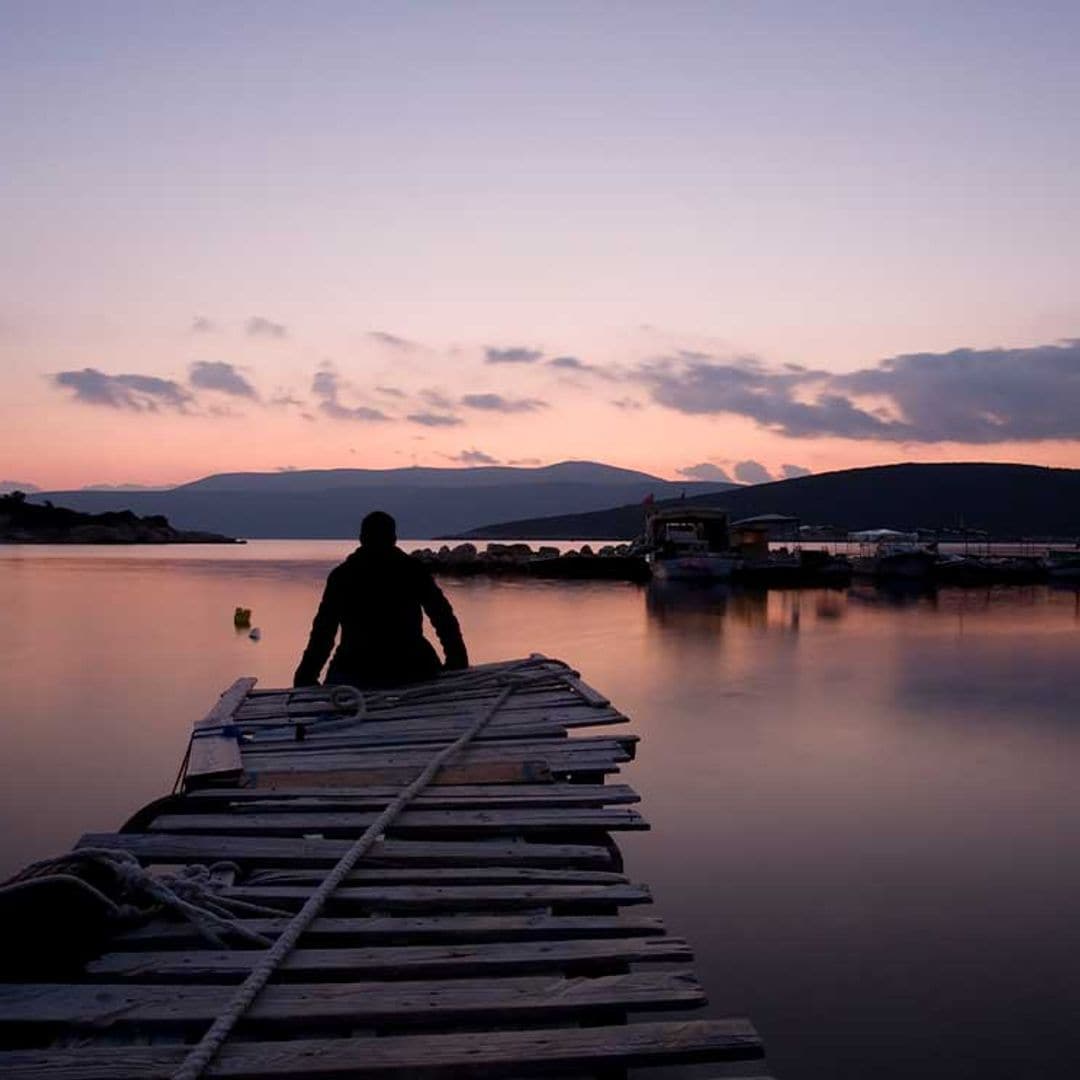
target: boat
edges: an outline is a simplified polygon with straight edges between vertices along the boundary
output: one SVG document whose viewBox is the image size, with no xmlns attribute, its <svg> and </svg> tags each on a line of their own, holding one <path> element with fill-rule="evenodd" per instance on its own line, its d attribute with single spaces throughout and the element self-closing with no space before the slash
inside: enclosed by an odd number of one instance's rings
<svg viewBox="0 0 1080 1080">
<path fill-rule="evenodd" d="M 859 550 L 852 560 L 853 570 L 856 576 L 870 577 L 880 580 L 929 581 L 933 576 L 938 557 L 937 552 L 927 545 L 921 543 L 917 533 L 899 531 L 886 528 L 879 528 L 848 533 L 848 541 L 859 545 Z"/>
<path fill-rule="evenodd" d="M 742 564 L 743 558 L 730 544 L 728 512 L 718 508 L 691 506 L 670 506 L 646 511 L 646 528 L 647 558 L 654 578 L 661 580 L 684 580 L 719 581 L 730 580 Z"/>
</svg>

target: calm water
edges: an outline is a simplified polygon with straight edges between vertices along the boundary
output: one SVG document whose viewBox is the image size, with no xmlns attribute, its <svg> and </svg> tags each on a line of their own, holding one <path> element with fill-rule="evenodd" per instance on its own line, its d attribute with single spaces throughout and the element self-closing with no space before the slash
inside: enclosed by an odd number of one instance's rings
<svg viewBox="0 0 1080 1080">
<path fill-rule="evenodd" d="M 622 842 L 630 875 L 651 885 L 671 932 L 691 939 L 715 1015 L 750 1015 L 766 1038 L 772 1070 L 783 1080 L 1027 1078 L 1074 1074 L 1080 1055 L 1080 793 L 1080 597 L 1076 591 L 1035 588 L 940 592 L 936 598 L 889 597 L 873 592 L 663 592 L 612 583 L 522 583 L 473 580 L 446 583 L 476 662 L 540 651 L 569 660 L 631 715 L 645 742 L 625 777 L 640 790 L 653 830 Z M 258 542 L 235 548 L 93 549 L 0 548 L 0 698 L 4 747 L 0 760 L 0 874 L 68 846 L 82 830 L 109 829 L 172 784 L 191 724 L 239 674 L 255 674 L 263 685 L 287 685 L 303 644 L 326 569 L 351 547 L 345 542 Z M 230 624 L 235 605 L 251 607 L 263 638 L 255 644 Z"/>
</svg>

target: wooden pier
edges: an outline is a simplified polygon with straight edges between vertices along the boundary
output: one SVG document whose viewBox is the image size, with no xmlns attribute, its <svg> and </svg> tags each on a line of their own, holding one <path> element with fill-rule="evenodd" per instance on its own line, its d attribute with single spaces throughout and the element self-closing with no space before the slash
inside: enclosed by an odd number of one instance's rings
<svg viewBox="0 0 1080 1080">
<path fill-rule="evenodd" d="M 618 1077 L 635 1068 L 761 1059 L 762 1047 L 753 1027 L 743 1019 L 655 1019 L 661 1010 L 689 1010 L 705 1003 L 686 941 L 669 935 L 648 908 L 649 890 L 625 875 L 613 833 L 647 828 L 632 788 L 607 780 L 634 756 L 638 738 L 621 730 L 627 719 L 562 663 L 535 656 L 523 661 L 481 666 L 396 691 L 261 690 L 240 679 L 195 728 L 178 792 L 143 809 L 117 833 L 84 835 L 75 849 L 127 851 L 154 874 L 200 865 L 222 898 L 258 905 L 236 922 L 274 943 L 335 865 L 434 756 L 480 724 L 473 738 L 409 801 L 329 896 L 204 1071 L 214 1077 L 486 1078 L 549 1075 Z M 60 982 L 0 982 L 0 1076 L 89 1080 L 172 1078 L 267 950 L 241 938 L 216 947 L 190 922 L 159 914 L 115 935 L 79 976 Z"/>
</svg>

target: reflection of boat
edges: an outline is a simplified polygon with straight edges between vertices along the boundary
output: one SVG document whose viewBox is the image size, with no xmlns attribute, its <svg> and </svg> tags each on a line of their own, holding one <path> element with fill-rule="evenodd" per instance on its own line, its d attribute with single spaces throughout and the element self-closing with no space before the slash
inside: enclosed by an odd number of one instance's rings
<svg viewBox="0 0 1080 1080">
<path fill-rule="evenodd" d="M 682 507 L 676 506 L 648 510 L 646 517 L 646 539 L 650 552 L 648 558 L 654 577 L 663 580 L 729 580 L 743 560 L 730 545 L 727 511 L 708 507 Z"/>
<path fill-rule="evenodd" d="M 932 576 L 937 558 L 936 552 L 919 543 L 918 534 L 901 532 L 890 529 L 876 529 L 849 533 L 848 540 L 860 544 L 859 552 L 852 560 L 855 575 L 880 579 L 889 579 L 911 581 L 924 581 Z"/>
<path fill-rule="evenodd" d="M 1051 581 L 1060 582 L 1080 582 L 1080 550 L 1049 550 L 1044 561 L 1045 567 Z"/>
</svg>

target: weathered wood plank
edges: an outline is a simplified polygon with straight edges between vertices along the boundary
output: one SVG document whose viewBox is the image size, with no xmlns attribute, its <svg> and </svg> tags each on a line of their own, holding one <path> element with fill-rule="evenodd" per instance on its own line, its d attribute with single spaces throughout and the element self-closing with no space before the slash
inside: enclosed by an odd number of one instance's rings
<svg viewBox="0 0 1080 1080">
<path fill-rule="evenodd" d="M 534 1019 L 587 1018 L 589 1010 L 615 1008 L 630 1010 L 692 1007 L 705 1003 L 705 994 L 691 971 L 653 972 L 570 978 L 557 975 L 469 980 L 300 984 L 267 986 L 243 1019 L 246 1031 L 268 1024 L 286 1028 L 310 1028 L 313 1023 L 368 1024 L 403 1021 L 413 1025 L 462 1021 L 509 1022 Z M 124 986 L 32 984 L 0 985 L 0 1036 L 5 1028 L 44 1025 L 100 1031 L 144 1025 L 190 1027 L 209 1024 L 227 1005 L 232 992 L 229 986 Z"/>
<path fill-rule="evenodd" d="M 259 1042 L 227 1043 L 208 1074 L 220 1080 L 248 1080 L 256 1076 L 337 1078 L 355 1080 L 389 1080 L 405 1076 L 422 1080 L 445 1080 L 471 1076 L 498 1077 L 540 1073 L 546 1075 L 611 1067 L 643 1066 L 681 1062 L 743 1060 L 761 1057 L 761 1041 L 749 1021 L 739 1019 L 644 1023 L 614 1026 L 400 1036 Z M 82 1047 L 66 1049 L 11 1051 L 0 1055 L 0 1072 L 9 1080 L 46 1076 L 54 1080 L 166 1080 L 185 1057 L 185 1047 Z"/>
<path fill-rule="evenodd" d="M 409 805 L 418 810 L 475 808 L 480 809 L 570 806 L 601 806 L 638 803 L 642 798 L 633 788 L 622 784 L 577 784 L 550 783 L 544 784 L 443 786 L 421 791 Z M 185 810 L 204 807 L 208 809 L 233 805 L 242 806 L 257 802 L 265 807 L 278 806 L 296 811 L 342 809 L 347 810 L 382 809 L 399 794 L 400 788 L 388 785 L 360 788 L 320 789 L 293 789 L 280 792 L 256 785 L 243 788 L 201 788 L 189 794 L 184 801 Z"/>
<path fill-rule="evenodd" d="M 488 743 L 472 744 L 462 752 L 456 764 L 530 759 L 563 760 L 578 754 L 610 755 L 617 760 L 627 760 L 627 750 L 639 741 L 639 736 L 628 733 L 620 737 L 602 736 L 587 736 L 571 738 L 547 738 Z M 293 742 L 287 752 L 281 748 L 268 750 L 255 743 L 243 744 L 245 767 L 260 768 L 260 762 L 279 767 L 283 760 L 295 758 L 298 762 L 343 759 L 373 767 L 412 765 L 424 766 L 431 759 L 432 750 L 425 747 L 367 747 L 361 741 L 342 750 Z M 263 762 L 271 757 L 275 761 Z"/>
<path fill-rule="evenodd" d="M 623 874 L 609 871 L 552 868 L 514 867 L 365 867 L 361 861 L 361 868 L 351 871 L 343 881 L 342 885 L 457 885 L 578 884 L 606 885 L 627 884 L 629 879 Z M 319 884 L 326 875 L 319 869 L 255 869 L 243 880 L 242 885 Z"/>
<path fill-rule="evenodd" d="M 306 947 L 353 946 L 368 943 L 408 945 L 453 942 L 474 943 L 657 935 L 665 932 L 660 918 L 632 910 L 615 915 L 566 915 L 503 913 L 495 915 L 377 916 L 354 918 L 319 917 L 300 939 Z M 128 931 L 110 941 L 112 950 L 180 948 L 198 948 L 206 943 L 192 925 L 159 920 Z M 243 919 L 244 926 L 270 938 L 278 936 L 288 924 L 288 919 Z"/>
<path fill-rule="evenodd" d="M 92 833 L 81 837 L 75 847 L 110 847 L 132 852 L 145 862 L 166 863 L 213 862 L 224 859 L 248 866 L 327 866 L 335 864 L 351 845 L 349 841 L 305 838 L 213 837 L 176 834 Z M 496 866 L 503 865 L 611 868 L 612 856 L 608 849 L 597 845 L 526 843 L 499 841 L 425 841 L 385 840 L 376 844 L 365 857 L 365 865 Z"/>
<path fill-rule="evenodd" d="M 327 909 L 339 911 L 354 908 L 384 912 L 435 911 L 482 911 L 527 909 L 553 906 L 606 907 L 650 903 L 652 899 L 649 890 L 642 885 L 622 884 L 611 885 L 579 884 L 556 885 L 542 884 L 517 884 L 513 885 L 361 886 L 344 886 L 337 888 L 327 902 Z M 222 895 L 276 908 L 299 908 L 311 894 L 311 887 L 284 885 L 268 886 L 237 886 L 223 890 Z"/>
<path fill-rule="evenodd" d="M 612 831 L 648 829 L 648 825 L 634 809 L 584 808 L 536 808 L 481 810 L 404 810 L 388 831 L 392 835 L 413 831 L 468 831 L 476 836 L 559 830 L 566 831 L 581 829 Z M 148 829 L 153 832 L 194 833 L 229 835 L 303 835 L 316 833 L 328 836 L 358 836 L 379 818 L 378 812 L 317 812 L 265 811 L 258 807 L 244 808 L 228 813 L 164 813 L 151 822 Z"/>
<path fill-rule="evenodd" d="M 422 746 L 453 741 L 471 725 L 467 718 L 438 723 L 365 724 L 342 729 L 312 730 L 305 725 L 260 729 L 242 728 L 244 747 L 264 753 L 295 750 L 297 742 L 303 742 L 305 750 L 330 751 L 355 747 L 371 747 Z M 485 728 L 474 740 L 475 745 L 489 745 L 493 743 L 524 742 L 552 738 L 567 739 L 570 729 L 597 726 L 590 724 L 556 722 L 541 718 L 531 718 L 522 721 L 493 724 Z M 613 736 L 627 745 L 633 741 L 633 736 L 627 734 Z M 298 738 L 298 727 L 302 729 L 302 738 Z"/>
<path fill-rule="evenodd" d="M 500 973 L 526 974 L 539 971 L 571 970 L 577 973 L 636 962 L 655 961 L 675 962 L 691 960 L 690 950 L 682 938 L 658 937 L 564 940 L 368 948 L 296 949 L 285 959 L 276 976 L 283 982 L 313 977 L 358 979 L 371 978 L 395 980 L 496 975 Z M 259 950 L 115 952 L 88 963 L 87 973 L 100 981 L 132 980 L 144 982 L 230 982 L 242 980 L 261 954 Z"/>
<path fill-rule="evenodd" d="M 186 784 L 197 784 L 211 778 L 235 776 L 243 771 L 237 734 L 228 730 L 241 703 L 256 681 L 255 677 L 237 679 L 225 692 L 206 716 L 194 726 L 185 780 Z"/>
<path fill-rule="evenodd" d="M 355 764 L 344 768 L 324 766 L 309 770 L 296 766 L 287 771 L 274 767 L 246 768 L 244 782 L 253 787 L 278 790 L 351 787 L 367 785 L 392 785 L 403 786 L 416 778 L 421 769 L 416 766 L 376 767 Z M 439 771 L 428 790 L 436 789 L 442 786 L 538 783 L 552 780 L 552 770 L 545 760 L 518 760 L 472 764 L 450 764 Z"/>
</svg>

